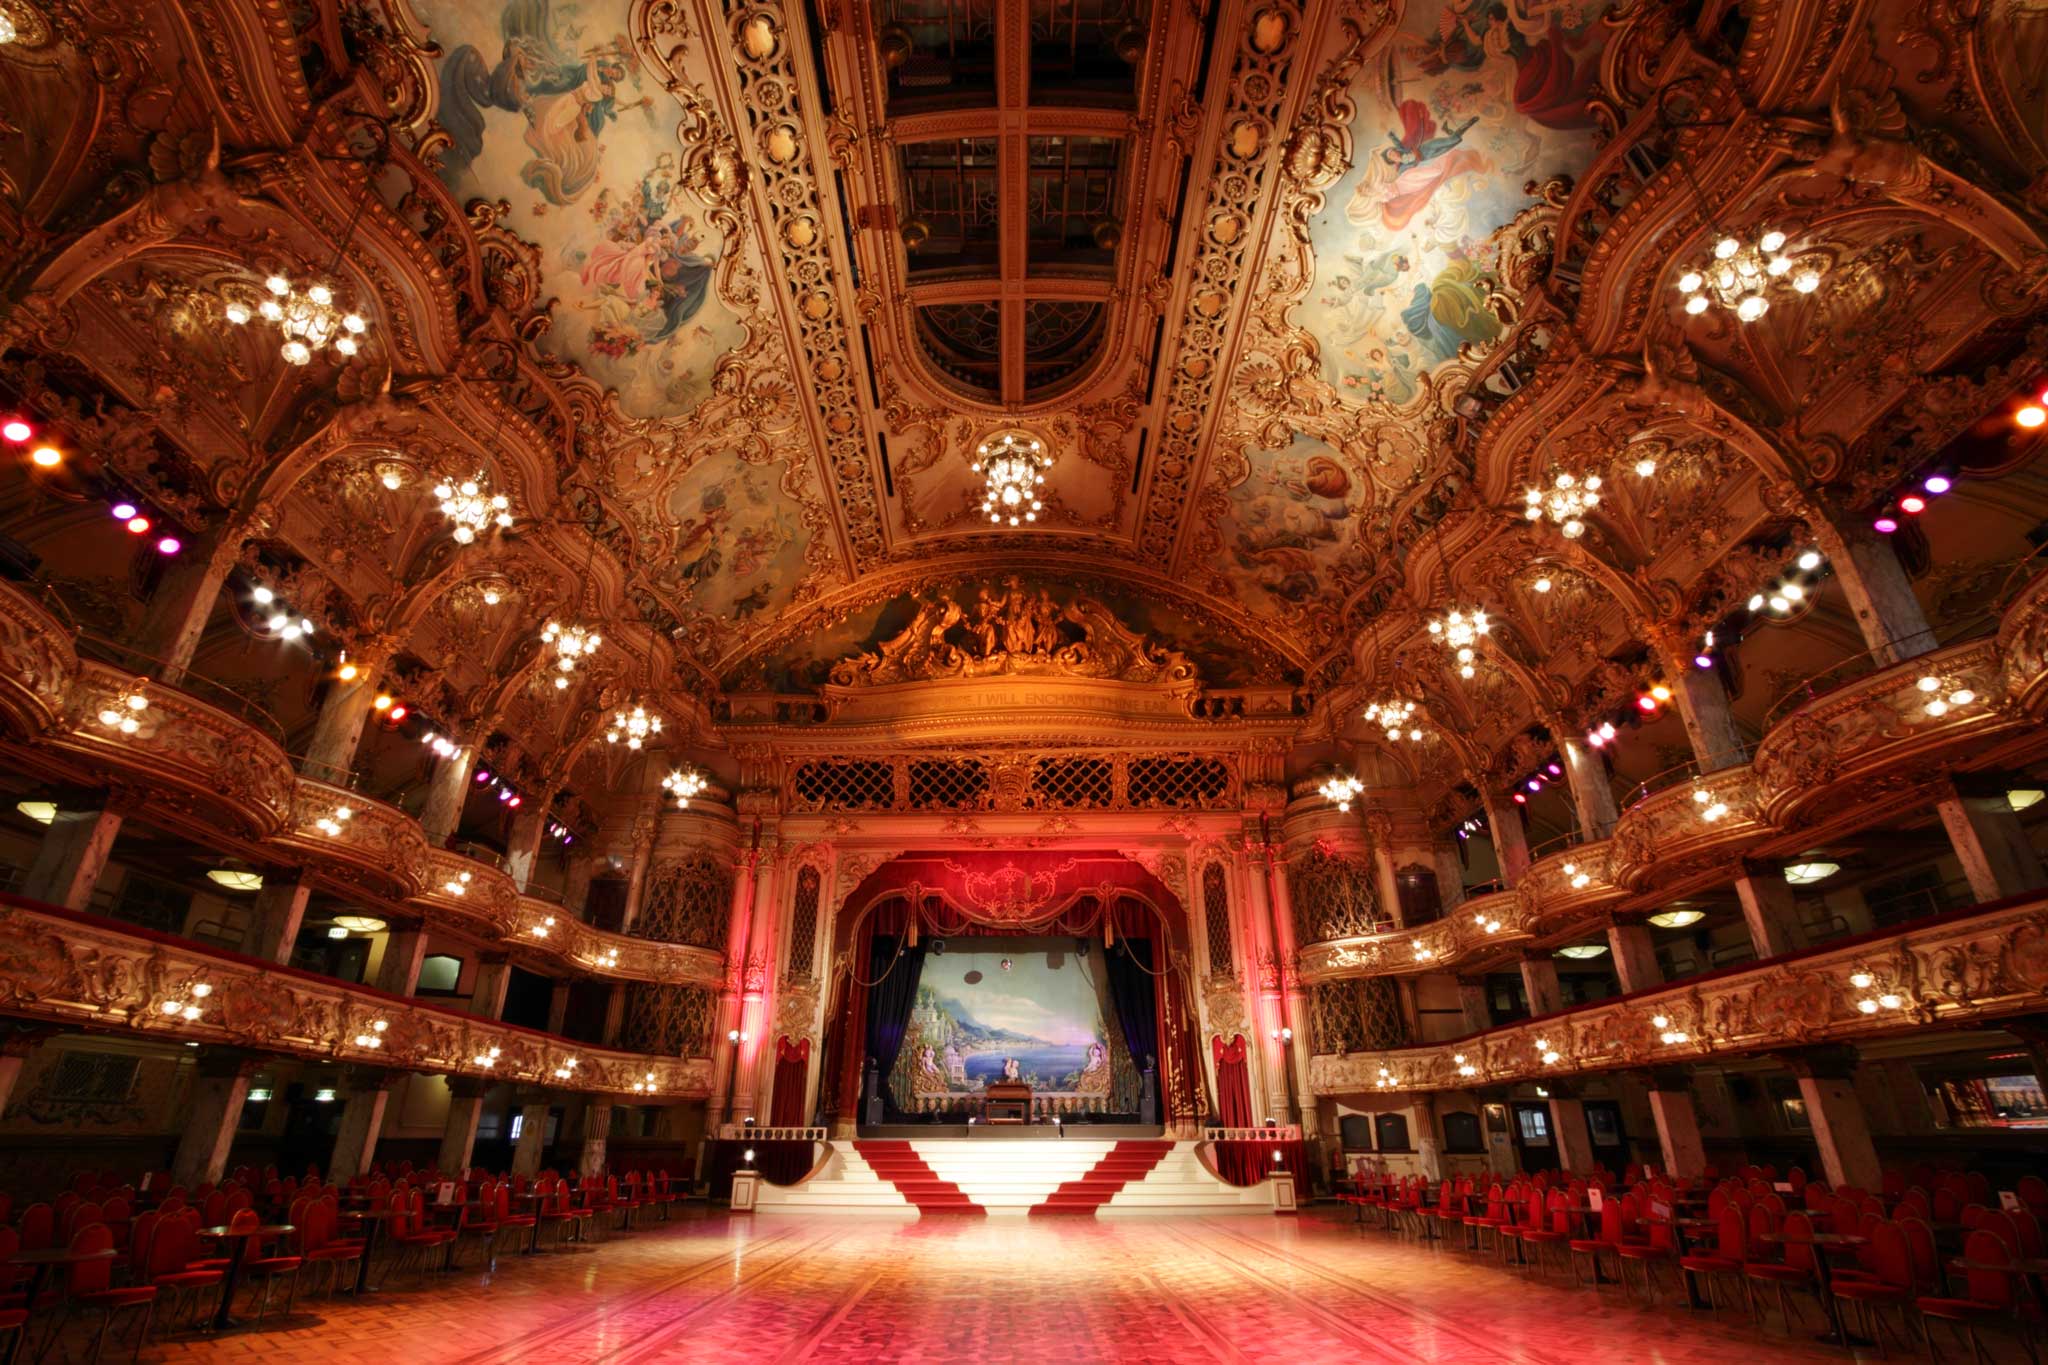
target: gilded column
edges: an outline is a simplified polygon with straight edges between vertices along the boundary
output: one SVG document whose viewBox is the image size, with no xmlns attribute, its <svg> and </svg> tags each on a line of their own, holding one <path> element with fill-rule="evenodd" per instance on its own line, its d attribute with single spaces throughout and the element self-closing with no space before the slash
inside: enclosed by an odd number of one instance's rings
<svg viewBox="0 0 2048 1365">
<path fill-rule="evenodd" d="M 707 1106 L 706 1137 L 714 1137 L 726 1116 L 726 1100 L 732 1081 L 736 1047 L 730 1036 L 741 1026 L 745 956 L 752 916 L 753 888 L 757 852 L 744 848 L 735 855 L 733 890 L 730 904 L 724 956 L 724 977 L 712 1042 L 712 1080 Z"/>
<path fill-rule="evenodd" d="M 757 1097 L 765 1091 L 763 1072 L 773 1057 L 772 1041 L 768 1035 L 773 1016 L 777 934 L 785 852 L 775 831 L 764 829 L 760 837 L 750 927 L 745 949 L 741 1007 L 742 1028 L 731 1113 L 736 1121 L 755 1116 Z"/>
<path fill-rule="evenodd" d="M 1258 830 L 1248 831 L 1243 841 L 1243 884 L 1247 891 L 1247 917 L 1252 930 L 1252 966 L 1257 1011 L 1253 1026 L 1261 1067 L 1265 1114 L 1281 1122 L 1288 1122 L 1288 1073 L 1285 1053 L 1278 1035 L 1283 1025 L 1283 967 L 1273 933 L 1270 888 L 1271 849 Z"/>
</svg>

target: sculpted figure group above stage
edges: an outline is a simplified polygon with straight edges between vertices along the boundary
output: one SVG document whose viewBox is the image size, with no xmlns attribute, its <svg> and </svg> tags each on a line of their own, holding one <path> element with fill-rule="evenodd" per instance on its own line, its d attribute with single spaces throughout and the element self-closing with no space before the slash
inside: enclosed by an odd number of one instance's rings
<svg viewBox="0 0 2048 1365">
<path fill-rule="evenodd" d="M 1183 654 L 1153 643 L 1126 627 L 1101 603 L 1078 593 L 1062 606 L 1044 586 L 1032 591 L 1011 575 L 996 589 L 984 584 L 964 603 L 951 593 L 920 600 L 915 616 L 901 632 L 881 642 L 876 651 L 841 661 L 832 670 L 831 681 L 838 686 L 866 686 L 922 680 L 1015 675 L 1045 675 L 1112 679 L 1138 683 L 1194 684 L 1195 668 Z"/>
</svg>

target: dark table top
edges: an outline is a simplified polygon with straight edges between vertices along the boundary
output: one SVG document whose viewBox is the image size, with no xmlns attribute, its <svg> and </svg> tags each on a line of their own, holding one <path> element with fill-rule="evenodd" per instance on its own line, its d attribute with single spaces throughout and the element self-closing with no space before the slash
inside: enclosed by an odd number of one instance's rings
<svg viewBox="0 0 2048 1365">
<path fill-rule="evenodd" d="M 31 1265 L 81 1263 L 115 1258 L 120 1253 L 112 1248 L 89 1252 L 79 1252 L 66 1248 L 47 1248 L 20 1252 L 8 1258 L 8 1264 Z"/>
<path fill-rule="evenodd" d="M 283 1235 L 296 1230 L 296 1225 L 285 1223 L 261 1225 L 253 1228 L 238 1229 L 227 1226 L 221 1226 L 198 1229 L 198 1235 L 215 1238 L 243 1238 L 260 1235 Z"/>
</svg>

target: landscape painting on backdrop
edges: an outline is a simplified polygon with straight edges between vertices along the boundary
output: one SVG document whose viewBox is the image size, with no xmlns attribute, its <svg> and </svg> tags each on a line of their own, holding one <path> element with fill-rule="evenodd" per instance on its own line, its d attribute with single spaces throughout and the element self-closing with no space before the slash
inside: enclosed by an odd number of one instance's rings
<svg viewBox="0 0 2048 1365">
<path fill-rule="evenodd" d="M 966 1109 L 993 1081 L 1018 1080 L 1031 1085 L 1040 1108 L 1061 1114 L 1135 1112 L 1138 1076 L 1103 995 L 1103 964 L 1065 948 L 1002 948 L 983 950 L 926 955 L 911 1019 L 888 1084 L 900 1110 L 928 1115 Z"/>
</svg>

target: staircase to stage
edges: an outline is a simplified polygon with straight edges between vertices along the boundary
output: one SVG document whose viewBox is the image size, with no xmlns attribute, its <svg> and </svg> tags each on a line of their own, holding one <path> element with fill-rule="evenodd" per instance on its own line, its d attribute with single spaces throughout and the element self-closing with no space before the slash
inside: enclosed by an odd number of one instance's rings
<svg viewBox="0 0 2048 1365">
<path fill-rule="evenodd" d="M 1002 1216 L 1090 1215 L 1101 1217 L 1273 1212 L 1272 1185 L 1243 1189 L 1225 1184 L 1200 1164 L 1194 1142 L 1067 1139 L 996 1141 L 964 1139 L 835 1142 L 833 1156 L 814 1178 L 794 1187 L 761 1187 L 758 1213 L 842 1214 L 914 1217 L 927 1213 Z"/>
</svg>

